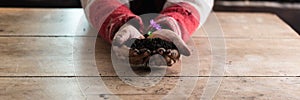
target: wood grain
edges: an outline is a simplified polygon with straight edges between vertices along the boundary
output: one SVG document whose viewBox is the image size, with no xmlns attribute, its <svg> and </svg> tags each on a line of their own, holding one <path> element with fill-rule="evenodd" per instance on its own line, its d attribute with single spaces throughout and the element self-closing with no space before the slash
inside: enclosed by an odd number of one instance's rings
<svg viewBox="0 0 300 100">
<path fill-rule="evenodd" d="M 171 68 L 167 68 L 166 75 L 160 75 L 160 71 L 164 68 L 152 70 L 155 76 L 138 77 L 128 76 L 122 76 L 118 77 L 112 65 L 110 45 L 97 37 L 97 31 L 90 27 L 83 15 L 82 9 L 42 9 L 30 8 L 26 9 L 22 8 L 0 8 L 0 100 L 29 100 L 34 99 L 53 100 L 57 100 L 108 99 L 129 99 L 133 100 L 146 99 L 160 99 L 174 89 L 178 83 L 182 83 L 183 90 L 176 92 L 181 92 L 185 93 L 192 92 L 192 95 L 188 99 L 200 99 L 201 95 L 205 93 L 205 88 L 217 88 L 216 94 L 211 94 L 213 98 L 217 100 L 221 99 L 236 100 L 244 99 L 248 100 L 259 99 L 289 99 L 294 100 L 299 99 L 300 79 L 299 80 L 300 63 L 299 59 L 300 39 L 296 32 L 287 25 L 275 15 L 266 13 L 238 13 L 220 12 L 216 13 L 219 22 L 224 32 L 224 36 L 209 34 L 207 30 L 213 30 L 216 28 L 208 29 L 202 28 L 196 32 L 188 43 L 192 48 L 194 56 L 188 59 L 191 63 L 186 63 L 182 67 L 187 69 L 180 69 L 183 62 L 179 63 Z M 224 75 L 215 76 L 210 74 L 213 69 L 211 66 L 215 64 L 219 65 L 224 64 Z M 146 88 L 137 87 L 125 83 L 128 82 L 140 83 L 141 86 L 153 86 Z M 135 73 L 146 75 L 150 72 L 143 69 L 138 69 Z M 173 95 L 174 99 L 185 98 L 182 94 Z M 227 53 L 225 61 L 219 53 L 225 51 Z M 194 90 L 189 90 L 189 87 L 193 85 L 194 80 L 196 83 Z M 184 70 L 188 70 L 190 73 L 180 74 Z M 216 41 L 225 41 L 225 45 L 222 43 L 216 43 Z M 223 80 L 219 88 L 217 82 Z M 207 87 L 208 80 L 213 80 Z M 198 69 L 199 73 L 191 73 L 194 71 Z M 125 79 L 125 82 L 120 79 Z"/>
<path fill-rule="evenodd" d="M 216 24 L 220 24 L 224 33 L 224 36 L 224 37 L 235 38 L 265 38 L 271 39 L 292 38 L 297 38 L 299 35 L 289 26 L 285 23 L 278 17 L 274 14 L 266 13 L 243 13 L 223 12 L 222 12 L 215 13 L 219 23 L 214 23 Z M 193 37 L 217 37 L 222 38 L 223 36 L 213 34 L 205 33 L 205 30 L 213 30 L 215 29 L 203 28 L 194 33 Z M 218 27 L 214 28 L 218 30 Z"/>
<path fill-rule="evenodd" d="M 78 37 L 74 38 L 70 37 L 0 37 L 0 44 L 1 66 L 0 75 L 3 76 L 73 76 L 76 74 L 80 76 L 97 76 L 100 74 L 104 76 L 111 76 L 116 75 L 112 66 L 110 54 L 110 48 L 109 44 L 103 42 L 100 38 L 96 42 L 96 38 L 86 37 Z M 300 65 L 298 58 L 300 55 L 294 52 L 300 51 L 300 39 L 232 39 L 226 38 L 226 49 L 218 47 L 214 49 L 221 50 L 226 50 L 227 54 L 226 58 L 225 75 L 232 76 L 299 76 L 300 69 L 296 66 Z M 199 75 L 189 75 L 192 76 L 209 76 L 211 66 L 213 58 L 213 56 L 220 56 L 211 53 L 211 44 L 207 38 L 196 38 L 194 41 L 195 46 L 198 51 L 198 57 L 193 59 L 199 59 L 200 63 L 199 70 L 200 68 Z M 180 64 L 179 64 L 173 68 L 168 68 L 167 75 L 176 76 L 180 73 Z M 258 69 L 264 69 L 262 70 L 256 70 Z"/>
<path fill-rule="evenodd" d="M 97 36 L 97 31 L 92 33 L 86 32 L 90 28 L 85 17 L 82 9 L 55 9 L 25 8 L 27 9 L 19 8 L 0 8 L 0 36 L 63 36 Z M 298 36 L 296 32 L 289 26 L 283 22 L 280 18 L 273 14 L 265 13 L 237 13 L 221 12 L 216 13 L 219 23 L 222 27 L 225 37 L 244 38 L 294 38 Z M 208 29 L 201 29 L 194 33 L 193 37 L 207 37 L 207 33 L 201 32 L 204 30 L 210 30 Z M 220 37 L 219 35 L 217 36 L 210 35 L 210 37 Z"/>
<path fill-rule="evenodd" d="M 169 93 L 169 91 L 173 89 L 175 83 L 171 83 L 177 79 L 171 78 L 165 78 L 161 83 L 161 84 L 154 87 L 146 88 L 139 88 L 128 85 L 122 82 L 116 77 L 102 77 L 102 79 L 105 83 L 105 86 L 112 92 L 110 93 L 98 92 L 100 88 L 99 84 L 95 84 L 91 86 L 79 86 L 85 84 L 78 84 L 75 78 L 61 78 L 58 77 L 54 78 L 0 78 L 0 96 L 2 100 L 8 99 L 12 100 L 37 99 L 51 100 L 55 99 L 57 100 L 70 99 L 81 100 L 87 98 L 95 98 L 99 99 L 110 98 L 135 99 L 136 100 L 141 98 L 154 99 L 159 99 L 163 97 Z M 217 93 L 214 99 L 245 99 L 249 100 L 256 99 L 298 99 L 300 84 L 299 86 L 300 79 L 295 77 L 226 77 L 219 88 Z M 209 78 L 200 78 L 197 85 L 189 99 L 199 99 L 204 90 L 204 82 Z M 87 76 L 84 80 L 89 80 Z M 91 80 L 95 80 L 95 78 L 89 78 Z"/>
<path fill-rule="evenodd" d="M 33 36 L 31 35 L 40 36 L 50 36 L 48 35 L 65 36 L 77 34 L 76 33 L 78 25 L 83 25 L 79 23 L 81 17 L 84 17 L 82 9 L 67 9 L 61 10 L 63 9 L 33 9 L 11 8 L 1 8 L 0 11 L 0 34 L 3 36 Z M 80 30 L 83 31 L 83 28 Z"/>
</svg>

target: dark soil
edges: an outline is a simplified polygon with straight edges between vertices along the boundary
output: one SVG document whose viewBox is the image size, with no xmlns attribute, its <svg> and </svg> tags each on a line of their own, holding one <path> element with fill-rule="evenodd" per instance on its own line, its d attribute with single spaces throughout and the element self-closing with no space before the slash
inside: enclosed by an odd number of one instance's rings
<svg viewBox="0 0 300 100">
<path fill-rule="evenodd" d="M 126 42 L 125 45 L 129 47 L 131 47 L 131 49 L 136 49 L 140 50 L 141 49 L 147 49 L 151 51 L 152 51 L 156 50 L 160 48 L 164 48 L 165 50 L 170 49 L 176 49 L 177 51 L 177 47 L 174 44 L 174 43 L 160 39 L 161 38 L 147 38 L 145 39 L 132 39 Z"/>
<path fill-rule="evenodd" d="M 160 39 L 161 38 L 147 38 L 145 39 L 131 39 L 127 41 L 123 44 L 129 47 L 130 47 L 129 54 L 130 61 L 129 59 L 130 64 L 135 65 L 139 65 L 148 66 L 150 57 L 154 55 L 158 54 L 162 56 L 166 62 L 168 66 L 171 66 L 179 59 L 180 55 L 177 48 L 174 43 Z M 158 57 L 158 61 L 159 63 L 156 62 L 157 65 L 163 65 L 159 59 Z M 177 51 L 177 52 L 174 52 L 174 50 Z"/>
</svg>

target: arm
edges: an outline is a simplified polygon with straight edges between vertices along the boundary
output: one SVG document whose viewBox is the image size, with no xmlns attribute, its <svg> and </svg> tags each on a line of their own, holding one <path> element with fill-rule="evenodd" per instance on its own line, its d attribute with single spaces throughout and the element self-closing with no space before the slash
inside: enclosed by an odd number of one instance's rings
<svg viewBox="0 0 300 100">
<path fill-rule="evenodd" d="M 118 0 L 81 0 L 83 8 L 84 8 L 85 14 L 89 22 L 93 28 L 98 29 L 99 32 L 98 32 L 101 37 L 108 42 L 110 42 L 111 43 L 115 33 L 117 32 L 119 28 L 129 20 L 135 17 L 140 24 L 140 18 L 132 13 L 129 9 L 124 3 L 125 2 L 121 2 Z"/>
<path fill-rule="evenodd" d="M 194 32 L 196 30 L 204 23 L 212 9 L 213 3 L 214 0 L 171 0 L 167 0 L 167 2 L 164 7 L 164 10 L 160 13 L 164 16 L 167 16 L 173 18 L 179 25 L 180 29 L 178 34 L 181 35 L 182 39 L 185 41 L 187 41 Z M 178 32 L 178 29 L 173 29 L 173 31 Z"/>
</svg>

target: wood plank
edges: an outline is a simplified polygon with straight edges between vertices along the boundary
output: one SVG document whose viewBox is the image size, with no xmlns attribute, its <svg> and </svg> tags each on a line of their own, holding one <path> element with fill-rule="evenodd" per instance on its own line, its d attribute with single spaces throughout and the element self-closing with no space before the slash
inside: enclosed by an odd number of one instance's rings
<svg viewBox="0 0 300 100">
<path fill-rule="evenodd" d="M 1 57 L 0 66 L 0 76 L 75 76 L 73 75 L 82 76 L 99 76 L 100 73 L 103 76 L 116 76 L 111 61 L 110 48 L 109 44 L 105 43 L 100 39 L 97 40 L 91 37 L 42 37 L 0 37 L 0 53 Z M 299 67 L 300 63 L 298 59 L 297 59 L 300 55 L 297 53 L 300 49 L 299 39 L 244 39 L 228 38 L 226 41 L 226 49 L 227 54 L 226 58 L 225 75 L 232 76 L 299 76 Z M 193 57 L 193 60 L 200 61 L 199 74 L 190 74 L 187 76 L 209 76 L 211 70 L 212 60 L 219 60 L 211 58 L 220 56 L 211 52 L 211 45 L 208 38 L 194 38 L 195 47 L 198 49 L 199 59 Z M 179 62 L 178 65 L 167 69 L 167 76 L 178 76 L 181 71 Z M 190 67 L 197 67 L 196 63 L 191 63 Z M 214 49 L 220 50 L 225 49 L 218 46 Z M 95 44 L 96 42 L 96 49 L 94 48 Z M 216 41 L 211 39 L 210 41 Z"/>
<path fill-rule="evenodd" d="M 85 24 L 80 23 L 81 16 L 82 18 L 84 14 L 82 9 L 52 9 L 22 8 L 0 8 L 0 36 L 15 36 L 22 35 L 20 36 L 29 35 L 41 35 L 45 36 L 50 35 L 65 36 L 72 35 L 76 34 L 77 29 L 79 32 L 78 26 L 83 25 Z M 86 30 L 85 29 L 81 27 L 80 31 Z"/>
<path fill-rule="evenodd" d="M 300 72 L 299 65 L 299 61 L 300 54 L 296 52 L 300 49 L 299 46 L 300 39 L 238 39 L 234 38 L 232 39 L 226 38 L 226 54 L 227 52 L 226 58 L 225 75 L 228 76 L 299 76 L 299 70 Z M 210 52 L 204 53 L 200 53 L 201 52 L 205 52 L 205 49 L 209 51 L 212 50 L 209 41 L 202 38 L 194 39 L 196 45 L 199 50 L 200 58 L 201 59 L 212 57 L 212 55 L 217 56 Z M 216 46 L 215 49 L 218 49 L 215 51 L 225 49 L 220 46 Z M 215 39 L 210 39 L 210 41 L 221 41 L 217 38 L 213 38 Z M 203 62 L 209 62 L 214 59 L 207 59 Z"/>
<path fill-rule="evenodd" d="M 79 7 L 77 8 L 81 7 L 81 4 L 79 0 L 41 0 L 37 1 L 33 0 L 10 0 L 8 1 L 0 1 L 0 6 L 3 7 L 55 7 L 60 8 L 71 7 L 75 8 L 73 7 Z"/>
<path fill-rule="evenodd" d="M 66 75 L 74 75 L 74 70 L 72 60 L 72 38 L 48 38 L 26 37 L 20 38 L 0 37 L 0 48 L 1 48 L 0 52 L 1 58 L 0 64 L 1 68 L 0 72 L 1 76 L 15 76 L 13 75 L 22 76 L 31 75 L 35 76 L 44 75 L 59 75 L 57 76 Z"/>
<path fill-rule="evenodd" d="M 109 44 L 105 43 L 101 40 L 97 41 L 97 46 L 95 50 L 95 38 L 85 37 L 80 37 L 76 38 L 70 37 L 15 37 L 0 37 L 0 54 L 2 55 L 0 65 L 0 76 L 72 76 L 76 75 L 91 76 L 99 76 L 99 73 L 106 76 L 111 76 L 113 71 L 114 71 L 111 62 L 110 52 L 110 48 Z M 170 70 L 167 72 L 171 75 L 178 75 L 173 72 L 179 69 L 178 67 L 176 70 Z M 97 63 L 95 61 L 95 56 L 94 51 L 96 51 L 96 57 Z M 99 71 L 98 73 L 96 64 L 98 64 Z M 96 72 L 92 74 L 95 70 Z"/>
<path fill-rule="evenodd" d="M 69 100 L 73 99 L 76 100 L 80 100 L 84 99 L 76 83 L 76 79 L 75 81 L 74 78 L 1 78 L 0 81 L 1 86 L 0 87 L 0 96 L 2 100 L 31 100 L 35 99 L 52 100 Z"/>
<path fill-rule="evenodd" d="M 277 16 L 275 14 L 263 13 L 242 13 L 222 12 L 218 12 L 217 11 L 216 16 L 218 19 L 218 21 L 221 26 L 224 33 L 224 37 L 234 38 L 273 38 L 271 39 L 280 38 L 296 38 L 300 36 L 289 26 L 284 22 Z M 212 37 L 223 37 L 219 34 L 211 33 L 206 33 L 205 30 L 213 30 L 220 29 L 216 26 L 217 24 L 215 23 L 209 23 L 212 24 L 216 24 L 214 28 L 214 29 L 207 28 L 203 28 L 197 31 L 193 36 L 196 37 L 203 37 L 207 36 Z"/>
<path fill-rule="evenodd" d="M 0 8 L 0 36 L 97 36 L 97 31 L 90 32 L 91 27 L 89 25 L 85 17 L 82 9 L 51 9 L 29 8 Z M 296 32 L 292 29 L 279 18 L 275 14 L 261 13 L 237 13 L 221 12 L 217 12 L 216 14 L 218 18 L 224 32 L 225 37 L 244 38 L 294 38 L 298 36 Z M 200 29 L 192 37 L 208 37 L 208 35 L 206 34 L 210 34 L 209 37 L 222 37 L 219 35 L 210 35 L 213 33 L 207 33 L 203 32 L 204 29 Z M 215 30 L 213 29 L 205 29 L 206 30 Z"/>
<path fill-rule="evenodd" d="M 95 81 L 90 81 L 93 85 L 83 86 L 88 88 L 79 87 L 84 84 L 78 83 L 75 78 L 65 78 L 60 78 L 0 78 L 0 97 L 3 99 L 15 100 L 38 99 L 48 100 L 59 99 L 59 100 L 66 99 L 76 99 L 80 100 L 86 98 L 92 98 L 103 99 L 114 98 L 118 97 L 126 100 L 129 99 L 138 99 L 142 98 L 151 99 L 159 99 L 170 93 L 170 89 L 171 91 L 177 83 L 173 83 L 178 79 L 170 78 L 162 81 L 161 84 L 148 88 L 140 88 L 128 85 L 122 82 L 116 77 L 102 77 L 106 87 L 111 91 L 111 94 L 106 94 L 103 90 L 99 90 L 99 84 Z M 300 89 L 300 79 L 297 77 L 225 77 L 223 81 L 216 94 L 213 99 L 228 99 L 232 100 L 249 99 L 292 99 L 294 100 L 299 99 L 299 94 L 298 90 Z M 207 78 L 200 78 L 197 85 L 189 99 L 199 99 L 204 90 L 205 85 L 203 80 L 209 79 Z M 86 77 L 84 78 L 87 79 L 95 80 L 94 78 Z M 82 92 L 85 93 L 85 96 L 82 95 Z"/>
<path fill-rule="evenodd" d="M 284 99 L 295 100 L 299 99 L 300 92 L 297 91 L 300 89 L 300 78 L 298 77 L 247 77 L 242 77 L 238 78 L 225 78 L 219 89 L 219 90 L 214 99 L 236 100 L 244 99 L 248 100 L 259 99 L 257 100 L 275 99 L 279 100 L 280 99 Z"/>
</svg>

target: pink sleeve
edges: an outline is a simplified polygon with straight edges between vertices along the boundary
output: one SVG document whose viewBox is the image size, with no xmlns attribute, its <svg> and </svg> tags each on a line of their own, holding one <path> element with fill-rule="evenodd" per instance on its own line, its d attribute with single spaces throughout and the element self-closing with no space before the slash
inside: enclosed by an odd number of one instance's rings
<svg viewBox="0 0 300 100">
<path fill-rule="evenodd" d="M 133 18 L 136 18 L 139 23 L 141 23 L 141 19 L 136 15 L 132 13 L 128 7 L 124 4 L 120 3 L 119 0 L 95 0 L 95 1 L 90 4 L 90 5 L 86 7 L 86 13 L 90 22 L 94 28 L 98 29 L 99 31 L 99 35 L 105 40 L 110 43 L 111 43 L 114 35 L 120 27 L 128 21 Z"/>
<path fill-rule="evenodd" d="M 200 24 L 200 16 L 197 9 L 196 9 L 191 5 L 187 3 L 183 2 L 180 2 L 167 7 L 161 12 L 162 16 L 167 16 L 171 17 L 175 19 L 179 25 L 181 30 L 182 39 L 185 41 L 187 41 L 198 27 Z"/>
</svg>

